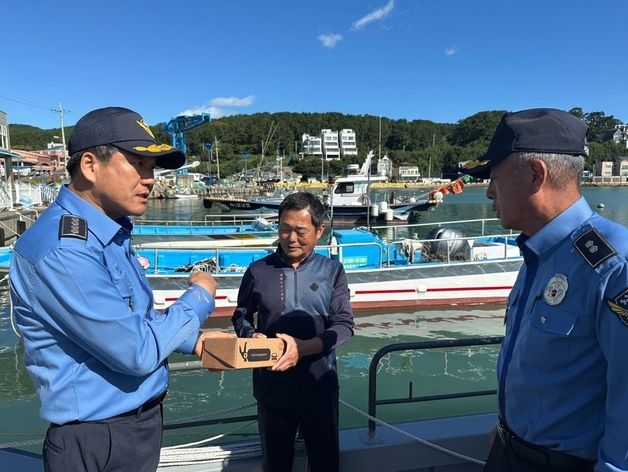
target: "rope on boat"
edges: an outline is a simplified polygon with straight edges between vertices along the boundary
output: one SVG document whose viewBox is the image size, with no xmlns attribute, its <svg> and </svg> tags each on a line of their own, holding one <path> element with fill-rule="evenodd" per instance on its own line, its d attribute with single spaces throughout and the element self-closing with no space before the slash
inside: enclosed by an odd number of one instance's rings
<svg viewBox="0 0 628 472">
<path fill-rule="evenodd" d="M 480 460 L 451 450 L 431 442 L 407 432 L 393 425 L 370 415 L 345 401 L 340 399 L 339 402 L 346 407 L 359 414 L 366 417 L 380 425 L 388 428 L 419 443 L 419 444 L 458 459 L 479 465 L 485 465 L 485 461 Z"/>
</svg>

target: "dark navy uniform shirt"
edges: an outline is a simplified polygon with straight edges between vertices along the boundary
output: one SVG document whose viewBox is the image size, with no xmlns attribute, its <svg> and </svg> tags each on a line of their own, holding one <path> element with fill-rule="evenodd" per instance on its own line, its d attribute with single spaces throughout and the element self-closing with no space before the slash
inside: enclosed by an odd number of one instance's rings
<svg viewBox="0 0 628 472">
<path fill-rule="evenodd" d="M 193 352 L 200 325 L 214 308 L 214 300 L 203 287 L 194 284 L 164 314 L 154 310 L 151 288 L 130 246 L 131 223 L 126 217 L 116 221 L 63 186 L 57 199 L 20 238 L 15 245 L 10 273 L 11 295 L 15 317 L 24 342 L 25 364 L 40 397 L 42 417 L 49 422 L 61 424 L 76 420 L 84 421 L 105 419 L 136 408 L 166 389 L 168 376 L 165 358 L 175 350 L 185 353 Z"/>
<path fill-rule="evenodd" d="M 284 260 L 280 250 L 250 265 L 243 277 L 238 296 L 238 305 L 232 319 L 238 337 L 251 337 L 256 331 L 273 338 L 278 333 L 284 333 L 299 339 L 307 340 L 318 336 L 322 340 L 323 350 L 320 354 L 304 357 L 292 368 L 283 372 L 273 372 L 268 369 L 255 369 L 253 373 L 254 393 L 257 400 L 266 406 L 289 409 L 305 407 L 338 393 L 335 348 L 347 341 L 353 334 L 354 325 L 350 301 L 350 293 L 344 268 L 339 262 L 315 253 L 308 256 L 296 269 Z M 254 318 L 257 313 L 257 326 Z"/>
<path fill-rule="evenodd" d="M 588 459 L 598 460 L 595 471 L 628 471 L 628 230 L 623 226 L 603 218 L 593 212 L 582 197 L 574 204 L 531 237 L 520 236 L 518 242 L 524 256 L 524 263 L 509 298 L 506 316 L 506 333 L 498 363 L 500 413 L 515 433 L 529 442 Z"/>
</svg>

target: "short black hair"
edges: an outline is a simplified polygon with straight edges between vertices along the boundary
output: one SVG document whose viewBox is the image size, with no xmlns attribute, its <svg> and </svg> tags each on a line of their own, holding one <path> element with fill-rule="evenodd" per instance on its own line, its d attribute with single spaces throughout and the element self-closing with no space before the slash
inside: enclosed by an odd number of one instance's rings
<svg viewBox="0 0 628 472">
<path fill-rule="evenodd" d="M 324 221 L 325 215 L 325 210 L 323 205 L 319 199 L 314 195 L 308 192 L 297 192 L 289 195 L 282 201 L 279 207 L 278 212 L 279 219 L 281 220 L 282 212 L 290 210 L 298 210 L 309 209 L 313 225 L 317 229 L 321 227 Z"/>
<path fill-rule="evenodd" d="M 66 169 L 71 178 L 76 175 L 80 167 L 80 163 L 83 153 L 90 152 L 93 154 L 99 159 L 103 161 L 109 161 L 114 154 L 119 151 L 118 148 L 112 145 L 102 145 L 72 153 L 66 164 Z"/>
</svg>

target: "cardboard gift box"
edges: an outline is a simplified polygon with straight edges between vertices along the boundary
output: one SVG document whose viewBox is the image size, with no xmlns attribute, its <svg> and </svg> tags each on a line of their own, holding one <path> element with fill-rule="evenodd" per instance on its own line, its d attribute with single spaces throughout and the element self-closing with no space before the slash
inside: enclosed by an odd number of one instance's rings
<svg viewBox="0 0 628 472">
<path fill-rule="evenodd" d="M 206 368 L 227 370 L 235 369 L 265 367 L 269 367 L 274 365 L 284 353 L 285 348 L 283 340 L 276 338 L 210 338 L 204 340 L 202 356 L 202 367 Z"/>
</svg>

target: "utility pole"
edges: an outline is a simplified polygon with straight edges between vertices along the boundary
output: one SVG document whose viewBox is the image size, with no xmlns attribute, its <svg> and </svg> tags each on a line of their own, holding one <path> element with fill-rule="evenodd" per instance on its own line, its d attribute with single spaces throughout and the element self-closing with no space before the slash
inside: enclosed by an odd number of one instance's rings
<svg viewBox="0 0 628 472">
<path fill-rule="evenodd" d="M 214 146 L 216 155 L 216 159 L 217 177 L 218 181 L 220 181 L 220 173 L 219 162 L 218 145 L 218 141 L 215 135 L 214 142 Z"/>
<path fill-rule="evenodd" d="M 67 110 L 64 110 L 60 102 L 58 109 L 52 109 L 51 111 L 56 112 L 54 113 L 59 113 L 60 117 L 61 134 L 62 140 L 62 147 L 63 145 L 62 154 L 62 164 L 65 176 L 67 178 L 69 177 L 67 171 L 66 167 L 67 163 L 67 153 L 65 136 L 64 127 L 64 112 Z"/>
</svg>

